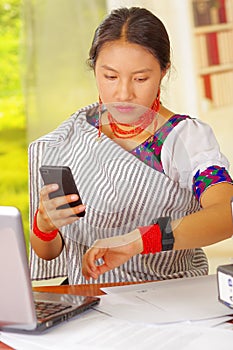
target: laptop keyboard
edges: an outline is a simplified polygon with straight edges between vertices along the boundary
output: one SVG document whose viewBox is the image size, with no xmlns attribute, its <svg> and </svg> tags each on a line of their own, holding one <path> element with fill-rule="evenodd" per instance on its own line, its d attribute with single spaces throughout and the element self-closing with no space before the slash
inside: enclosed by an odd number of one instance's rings
<svg viewBox="0 0 233 350">
<path fill-rule="evenodd" d="M 38 319 L 42 319 L 55 314 L 59 312 L 63 311 L 69 308 L 71 308 L 71 305 L 66 305 L 59 303 L 52 303 L 39 301 L 35 301 L 36 314 Z"/>
</svg>

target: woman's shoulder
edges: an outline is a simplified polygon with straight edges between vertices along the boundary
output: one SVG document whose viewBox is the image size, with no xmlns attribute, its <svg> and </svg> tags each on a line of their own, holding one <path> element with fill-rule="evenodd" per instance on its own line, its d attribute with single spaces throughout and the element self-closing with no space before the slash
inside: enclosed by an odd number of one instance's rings
<svg viewBox="0 0 233 350">
<path fill-rule="evenodd" d="M 197 139 L 198 137 L 202 138 L 205 134 L 205 139 L 208 135 L 213 137 L 214 133 L 212 128 L 210 125 L 198 118 L 187 115 L 178 114 L 174 114 L 167 122 L 168 126 L 170 126 L 170 131 L 174 130 L 173 134 L 177 134 L 185 136 L 186 135 L 191 138 L 195 137 Z"/>
<path fill-rule="evenodd" d="M 166 139 L 178 134 L 180 130 L 186 131 L 184 130 L 186 130 L 193 125 L 194 125 L 193 119 L 188 115 L 180 114 L 171 114 L 163 123 L 162 121 L 162 126 L 157 130 L 154 136 L 155 138 L 159 137 L 161 141 L 165 142 Z"/>
<path fill-rule="evenodd" d="M 226 157 L 221 153 L 220 146 L 210 125 L 197 118 L 189 117 L 186 118 L 179 115 L 174 115 L 170 121 L 173 126 L 164 143 L 161 156 L 164 172 L 171 178 L 176 181 L 179 181 L 181 187 L 186 187 L 192 190 L 193 178 L 198 171 L 202 171 L 214 165 L 215 166 L 229 168 L 229 163 Z M 175 124 L 179 119 L 181 122 Z"/>
<path fill-rule="evenodd" d="M 171 114 L 173 115 L 169 116 L 162 126 L 162 130 L 166 135 L 166 139 L 169 135 L 169 138 L 175 136 L 175 135 L 191 137 L 192 138 L 196 138 L 200 137 L 201 139 L 205 134 L 205 138 L 208 135 L 212 137 L 214 134 L 212 127 L 208 124 L 200 119 L 199 118 L 184 114 Z"/>
<path fill-rule="evenodd" d="M 195 148 L 196 150 L 215 149 L 219 152 L 219 145 L 214 132 L 211 126 L 205 122 L 197 118 L 186 115 L 175 114 L 168 120 L 167 125 L 168 133 L 167 131 L 166 144 L 168 148 L 173 147 L 177 144 L 184 143 L 185 147 L 191 150 Z"/>
</svg>

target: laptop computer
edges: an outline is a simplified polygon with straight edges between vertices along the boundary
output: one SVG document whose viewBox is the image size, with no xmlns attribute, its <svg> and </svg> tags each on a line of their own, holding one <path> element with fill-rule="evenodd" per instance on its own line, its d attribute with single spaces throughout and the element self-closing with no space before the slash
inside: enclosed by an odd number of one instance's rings
<svg viewBox="0 0 233 350">
<path fill-rule="evenodd" d="M 28 333 L 38 333 L 69 319 L 74 316 L 81 313 L 99 303 L 100 298 L 96 297 L 77 296 L 75 295 L 38 292 L 33 292 L 30 276 L 21 212 L 18 208 L 11 206 L 0 206 L 0 281 L 1 285 L 0 290 L 0 331 L 10 331 Z"/>
</svg>

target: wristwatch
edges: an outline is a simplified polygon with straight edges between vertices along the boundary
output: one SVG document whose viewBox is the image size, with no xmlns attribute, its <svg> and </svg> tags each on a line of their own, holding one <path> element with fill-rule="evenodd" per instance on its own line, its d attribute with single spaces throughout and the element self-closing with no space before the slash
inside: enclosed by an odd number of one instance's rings
<svg viewBox="0 0 233 350">
<path fill-rule="evenodd" d="M 171 218 L 169 217 L 160 217 L 152 223 L 157 224 L 158 224 L 160 228 L 162 235 L 162 251 L 165 251 L 172 250 L 174 245 L 174 237 L 173 232 L 171 226 Z"/>
</svg>

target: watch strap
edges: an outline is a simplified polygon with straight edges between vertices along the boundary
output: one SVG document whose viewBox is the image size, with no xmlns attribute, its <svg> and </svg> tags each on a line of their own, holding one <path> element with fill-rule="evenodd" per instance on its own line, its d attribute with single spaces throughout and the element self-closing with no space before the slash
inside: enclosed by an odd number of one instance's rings
<svg viewBox="0 0 233 350">
<path fill-rule="evenodd" d="M 162 234 L 162 251 L 165 251 L 172 250 L 174 245 L 174 237 L 171 225 L 171 218 L 169 217 L 161 217 L 157 219 L 156 222 L 159 226 Z"/>
</svg>

